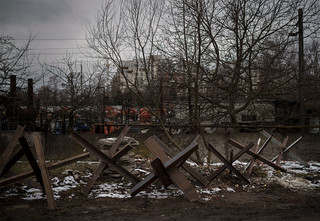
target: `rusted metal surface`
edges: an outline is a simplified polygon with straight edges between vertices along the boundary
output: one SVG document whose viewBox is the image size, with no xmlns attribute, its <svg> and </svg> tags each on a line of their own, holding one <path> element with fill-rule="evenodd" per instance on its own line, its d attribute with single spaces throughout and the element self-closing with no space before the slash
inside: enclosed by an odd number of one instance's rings
<svg viewBox="0 0 320 221">
<path fill-rule="evenodd" d="M 181 162 L 182 159 L 185 159 L 186 156 L 190 156 L 198 147 L 198 145 L 196 142 L 192 142 L 191 144 L 179 153 L 169 160 L 164 163 L 164 167 L 167 172 L 172 180 L 177 184 L 180 189 L 181 186 L 182 190 L 182 191 L 186 191 L 184 193 L 189 200 L 193 201 L 197 200 L 200 196 L 196 191 L 194 187 L 190 184 L 188 179 L 186 183 L 184 175 L 175 167 Z M 137 194 L 147 186 L 151 184 L 152 182 L 156 181 L 158 177 L 155 173 L 151 173 L 144 179 L 130 190 L 130 195 L 134 196 Z M 162 155 L 161 151 L 159 155 Z M 178 170 L 178 173 L 174 172 Z M 162 162 L 163 162 L 160 157 L 159 157 Z M 158 154 L 159 150 L 157 150 Z"/>
<path fill-rule="evenodd" d="M 43 191 L 44 190 L 44 186 L 42 177 L 41 172 L 41 171 L 38 164 L 37 164 L 36 160 L 33 155 L 26 139 L 24 138 L 26 137 L 20 137 L 19 140 L 19 142 L 31 166 L 38 181 L 42 187 Z"/>
<path fill-rule="evenodd" d="M 248 153 L 250 155 L 263 162 L 277 170 L 279 170 L 285 172 L 287 171 L 283 168 L 273 163 L 267 159 L 257 154 L 250 150 L 247 150 L 246 153 Z M 243 145 L 231 139 L 229 139 L 228 142 L 234 146 L 240 149 L 243 149 L 244 147 Z"/>
<path fill-rule="evenodd" d="M 1 177 L 9 171 L 15 164 L 24 154 L 24 152 L 22 148 L 20 147 L 16 152 L 16 153 L 12 155 L 11 159 L 9 160 L 8 161 L 4 167 L 1 174 L 0 173 L 0 177 Z"/>
<path fill-rule="evenodd" d="M 169 176 L 164 166 L 159 158 L 157 158 L 151 162 L 151 165 L 156 175 L 157 175 L 161 182 L 164 187 L 167 187 L 171 185 L 172 183 L 172 181 Z"/>
<path fill-rule="evenodd" d="M 123 139 L 130 129 L 130 127 L 129 126 L 125 126 L 125 127 L 120 134 L 113 145 L 112 146 L 109 151 L 109 156 L 112 157 L 114 156 L 117 149 L 120 145 L 123 140 Z"/>
<path fill-rule="evenodd" d="M 87 184 L 84 188 L 83 192 L 84 194 L 88 194 L 91 189 L 98 178 L 100 177 L 104 170 L 108 168 L 110 166 L 104 162 L 101 162 L 96 170 L 95 170 Z M 128 144 L 123 147 L 117 152 L 115 154 L 111 159 L 114 163 L 123 156 L 133 149 L 129 142 Z"/>
<path fill-rule="evenodd" d="M 128 179 L 134 184 L 135 184 L 139 183 L 139 179 L 126 170 L 126 169 L 112 161 L 109 157 L 97 148 L 88 142 L 79 135 L 75 133 L 73 133 L 70 135 L 71 139 L 72 139 L 79 144 L 84 148 L 86 148 L 90 153 L 90 154 L 98 157 L 100 161 L 101 161 L 107 164 L 111 167 L 117 172 L 123 176 Z"/>
<path fill-rule="evenodd" d="M 191 201 L 197 200 L 200 196 L 196 191 L 195 189 L 189 182 L 178 168 L 172 168 L 170 171 L 169 168 L 166 168 L 168 173 L 173 181 L 183 192 L 187 198 Z M 168 162 L 170 159 L 168 155 L 164 152 L 158 142 L 154 140 L 154 136 L 144 141 L 145 144 L 155 157 L 159 158 L 162 162 L 163 164 Z M 177 165 L 181 164 L 184 161 L 190 156 L 192 152 L 187 152 L 182 155 L 181 156 L 179 160 L 177 157 Z M 194 139 L 191 143 L 197 145 L 197 143 Z M 177 156 L 180 154 L 176 155 Z"/>
<path fill-rule="evenodd" d="M 47 168 L 50 170 L 51 169 L 55 169 L 60 167 L 71 163 L 76 161 L 84 159 L 89 157 L 91 155 L 88 153 L 84 153 L 74 157 L 68 158 L 64 160 L 58 162 L 47 164 Z M 0 186 L 6 186 L 6 185 L 14 183 L 21 180 L 22 181 L 26 178 L 36 175 L 34 171 L 26 171 L 28 172 L 20 173 L 22 174 L 13 175 L 7 178 L 0 180 Z"/>
<path fill-rule="evenodd" d="M 256 160 L 255 156 L 254 158 L 253 156 L 250 162 L 245 168 L 246 171 L 247 169 L 249 176 L 252 172 L 252 170 Z M 271 135 L 264 143 L 260 148 L 259 150 L 255 151 L 256 154 L 260 155 L 270 141 L 271 141 L 272 137 Z M 256 146 L 258 149 L 259 145 L 258 142 Z"/>
<path fill-rule="evenodd" d="M 23 135 L 24 129 L 26 127 L 23 127 L 19 125 L 15 131 L 13 135 L 13 137 L 10 141 L 3 153 L 0 159 L 0 174 L 2 174 L 4 169 L 15 147 L 18 143 L 18 139 Z"/>
<path fill-rule="evenodd" d="M 183 162 L 181 166 L 182 166 L 183 170 L 184 169 L 189 173 L 203 185 L 205 186 L 209 184 L 209 181 L 203 176 L 190 166 L 188 163 L 184 162 Z M 172 150 L 157 137 L 155 136 L 153 136 L 154 141 L 158 143 L 159 145 L 166 153 L 168 155 L 171 157 L 172 157 L 177 154 Z M 200 136 L 198 134 L 191 142 L 191 143 L 198 140 Z"/>
<path fill-rule="evenodd" d="M 33 139 L 35 147 L 36 153 L 38 159 L 38 163 L 41 173 L 45 193 L 47 197 L 48 206 L 50 210 L 55 210 L 57 209 L 56 204 L 53 193 L 51 185 L 51 181 L 49 175 L 48 170 L 46 166 L 45 161 L 43 150 L 40 139 L 39 135 L 33 135 Z"/>
<path fill-rule="evenodd" d="M 228 168 L 241 180 L 247 183 L 250 183 L 237 169 L 233 167 L 232 163 L 231 163 L 220 154 L 209 142 L 208 147 L 208 149 L 213 153 L 223 162 L 226 167 L 227 168 Z M 232 162 L 234 162 L 233 159 Z"/>
<path fill-rule="evenodd" d="M 242 156 L 243 154 L 253 146 L 255 145 L 252 143 L 250 143 L 242 149 L 235 155 L 233 157 L 232 161 L 233 161 L 232 163 Z M 227 168 L 227 166 L 225 165 L 223 166 L 222 166 L 218 169 L 210 176 L 207 178 L 211 181 Z"/>
<path fill-rule="evenodd" d="M 302 136 L 301 136 L 288 146 L 287 145 L 288 137 L 286 137 L 282 143 L 276 139 L 277 138 L 272 137 L 272 142 L 276 145 L 281 148 L 280 153 L 271 160 L 272 162 L 276 161 L 278 164 L 282 158 L 283 153 L 284 154 L 288 154 L 291 157 L 299 162 L 306 167 L 307 167 L 311 166 L 304 160 L 292 152 L 291 148 L 301 141 L 302 140 Z M 266 138 L 271 137 L 271 135 L 265 131 L 263 131 L 262 133 Z"/>
</svg>

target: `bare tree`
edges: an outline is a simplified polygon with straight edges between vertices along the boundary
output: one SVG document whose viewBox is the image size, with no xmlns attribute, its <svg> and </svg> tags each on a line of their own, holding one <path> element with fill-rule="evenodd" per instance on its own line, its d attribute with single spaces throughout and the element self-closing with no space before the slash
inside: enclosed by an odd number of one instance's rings
<svg viewBox="0 0 320 221">
<path fill-rule="evenodd" d="M 81 63 L 78 62 L 69 55 L 68 55 L 58 63 L 48 64 L 42 64 L 47 76 L 51 76 L 51 80 L 54 80 L 58 87 L 59 94 L 57 96 L 59 97 L 60 105 L 66 116 L 69 121 L 69 126 L 68 131 L 72 130 L 74 125 L 74 118 L 76 114 L 86 113 L 88 107 L 90 106 L 94 107 L 97 106 L 97 101 L 95 98 L 99 95 L 101 95 L 101 88 L 104 88 L 103 74 L 104 76 L 106 69 L 100 70 L 102 69 L 96 70 L 89 66 L 83 68 Z M 92 107 L 89 111 L 93 111 Z M 84 116 L 87 114 L 83 114 Z"/>
<path fill-rule="evenodd" d="M 13 38 L 2 34 L 0 37 L 0 93 L 6 93 L 10 84 L 9 80 L 11 75 L 17 75 L 17 81 L 20 88 L 25 83 L 27 78 L 31 76 L 30 69 L 32 62 L 32 58 L 28 55 L 30 44 L 34 38 L 31 34 L 26 42 L 21 46 L 19 46 L 15 43 Z"/>
</svg>

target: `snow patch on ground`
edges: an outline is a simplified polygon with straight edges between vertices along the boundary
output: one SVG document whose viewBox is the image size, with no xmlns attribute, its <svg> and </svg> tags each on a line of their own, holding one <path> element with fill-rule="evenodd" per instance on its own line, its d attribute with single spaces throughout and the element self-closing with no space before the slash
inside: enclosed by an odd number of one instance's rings
<svg viewBox="0 0 320 221">
<path fill-rule="evenodd" d="M 282 161 L 281 166 L 287 170 L 287 173 L 277 171 L 266 165 L 259 165 L 260 168 L 266 172 L 267 176 L 264 178 L 257 178 L 260 184 L 263 183 L 265 185 L 272 183 L 278 183 L 286 188 L 307 190 L 309 189 L 320 188 L 320 162 L 309 162 L 310 167 L 305 167 L 298 163 L 293 161 Z M 91 174 L 78 175 L 69 170 L 65 170 L 60 178 L 54 176 L 51 180 L 55 199 L 60 199 L 63 192 L 65 197 L 72 198 L 77 195 L 71 189 L 79 188 L 83 188 Z M 104 197 L 117 198 L 130 198 L 129 190 L 134 186 L 130 182 L 126 183 L 124 180 L 119 182 L 112 181 L 100 184 L 99 185 L 95 184 L 88 195 L 89 198 L 100 198 Z M 246 191 L 249 191 L 256 188 L 257 183 L 251 182 L 251 184 L 240 186 L 236 185 L 236 189 L 226 185 L 222 187 L 211 187 L 194 186 L 201 195 L 201 199 L 205 201 L 209 200 L 218 195 L 223 197 L 222 193 L 231 192 L 236 192 L 239 188 Z M 7 189 L 0 194 L 0 199 L 12 196 L 19 196 L 23 199 L 28 200 L 46 199 L 41 190 L 23 185 L 21 186 L 13 185 L 11 188 Z M 156 199 L 170 198 L 183 195 L 182 191 L 173 184 L 166 189 L 151 185 L 136 195 L 135 197 L 140 197 Z M 243 174 L 243 169 L 248 163 L 237 161 L 232 164 Z M 214 164 L 209 164 L 212 172 L 223 165 L 222 163 L 218 163 Z M 150 172 L 140 169 L 134 169 L 144 176 L 149 174 Z M 197 166 L 195 163 L 187 162 L 193 166 Z M 86 162 L 89 164 L 93 164 L 96 162 Z"/>
</svg>

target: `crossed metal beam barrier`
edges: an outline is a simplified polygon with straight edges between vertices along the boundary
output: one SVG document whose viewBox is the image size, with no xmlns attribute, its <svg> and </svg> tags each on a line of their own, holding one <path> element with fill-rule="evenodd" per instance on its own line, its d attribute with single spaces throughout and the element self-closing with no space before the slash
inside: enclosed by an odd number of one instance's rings
<svg viewBox="0 0 320 221">
<path fill-rule="evenodd" d="M 275 160 L 278 166 L 282 158 L 285 153 L 289 155 L 291 157 L 299 162 L 306 167 L 307 167 L 311 166 L 305 161 L 301 158 L 291 151 L 292 147 L 294 146 L 302 140 L 302 136 L 301 136 L 288 146 L 287 145 L 288 140 L 289 138 L 288 136 L 284 138 L 284 140 L 282 143 L 274 137 L 267 132 L 263 130 L 261 133 L 267 138 L 271 138 L 271 142 L 275 144 L 277 146 L 281 148 L 280 153 L 271 160 L 273 163 Z"/>
<path fill-rule="evenodd" d="M 259 149 L 260 139 L 259 137 L 259 139 L 255 146 L 255 152 L 253 153 L 260 155 L 270 141 L 272 137 L 271 135 L 264 143 Z M 253 167 L 256 162 L 256 159 L 253 155 L 250 161 L 245 168 L 245 169 L 249 175 L 253 172 L 252 171 Z"/>
<path fill-rule="evenodd" d="M 128 151 L 133 148 L 130 145 L 126 146 L 120 150 L 111 158 L 105 154 L 100 150 L 91 144 L 79 135 L 73 132 L 70 136 L 71 140 L 72 139 L 84 148 L 86 148 L 90 153 L 90 155 L 94 155 L 94 156 L 98 157 L 101 162 L 100 166 L 99 166 L 94 175 L 95 177 L 99 172 L 103 171 L 102 169 L 109 167 L 113 168 L 115 171 L 129 180 L 134 184 L 138 184 L 140 180 L 124 168 L 115 162 Z M 89 191 L 90 189 L 86 188 L 85 191 Z M 98 179 L 96 178 L 92 178 L 92 180 L 94 179 Z"/>
<path fill-rule="evenodd" d="M 283 168 L 272 162 L 258 154 L 254 152 L 249 149 L 246 151 L 244 151 L 248 154 L 252 156 L 256 159 L 259 160 L 264 163 L 272 167 L 276 170 L 279 170 L 283 172 L 285 172 L 287 171 Z M 245 147 L 241 144 L 236 141 L 229 139 L 228 142 L 235 147 L 236 147 L 243 150 Z M 250 143 L 251 147 L 255 144 L 251 143 Z M 235 157 L 236 159 L 236 156 Z"/>
<path fill-rule="evenodd" d="M 148 147 L 152 148 L 153 144 L 157 146 L 157 149 L 161 149 L 170 157 L 174 157 L 177 153 L 175 152 L 171 149 L 156 136 L 153 136 L 144 142 L 147 146 Z M 197 180 L 204 186 L 205 186 L 209 184 L 209 180 L 208 180 L 203 176 L 199 173 L 187 163 L 185 162 L 183 162 L 181 166 L 185 170 Z M 200 136 L 198 134 L 191 142 L 197 141 L 198 140 Z M 156 152 L 155 155 L 157 154 Z"/>
<path fill-rule="evenodd" d="M 107 155 L 114 163 L 131 150 L 134 148 L 130 145 L 131 141 L 126 144 L 122 147 L 116 152 L 128 131 L 130 130 L 130 126 L 126 126 L 122 131 L 108 152 Z M 106 162 L 101 162 L 98 167 L 93 173 L 91 178 L 88 182 L 86 186 L 84 187 L 83 192 L 84 194 L 88 194 L 91 189 L 98 178 L 100 177 L 104 170 L 106 170 L 109 166 Z"/>
<path fill-rule="evenodd" d="M 40 137 L 39 135 L 33 135 L 32 138 L 34 142 L 35 150 L 37 156 L 38 162 L 34 156 L 28 143 L 26 139 L 23 135 L 24 127 L 19 125 L 16 130 L 12 139 L 9 143 L 2 156 L 1 155 L 0 163 L 1 167 L 0 168 L 1 176 L 8 172 L 24 154 L 29 162 L 35 176 L 40 184 L 42 190 L 43 190 L 47 197 L 48 206 L 50 210 L 55 210 L 57 207 L 54 198 L 50 179 L 44 157 L 43 148 L 41 144 Z M 21 178 L 20 174 L 1 180 L 0 186 L 4 186 L 16 180 L 28 178 L 26 177 Z M 15 146 L 19 143 L 21 147 L 16 153 L 11 156 Z M 34 182 L 30 182 L 27 180 L 25 182 L 34 186 Z"/>
<path fill-rule="evenodd" d="M 224 165 L 222 166 L 217 170 L 210 176 L 209 175 L 209 180 L 211 181 L 220 174 L 226 169 L 228 168 L 241 180 L 247 183 L 250 183 L 237 169 L 233 167 L 232 163 L 239 158 L 253 146 L 253 144 L 251 143 L 245 147 L 242 148 L 234 157 L 232 161 L 233 162 L 230 162 L 226 159 L 215 149 L 211 143 L 209 143 L 207 147 L 209 151 L 210 150 L 213 153 L 222 161 Z"/>
<path fill-rule="evenodd" d="M 199 199 L 200 195 L 184 175 L 177 167 L 182 166 L 189 156 L 198 148 L 198 144 L 195 139 L 183 150 L 179 153 L 171 158 L 166 154 L 162 147 L 161 143 L 158 143 L 157 139 L 154 136 L 149 138 L 144 142 L 148 148 L 156 158 L 151 164 L 155 171 L 155 172 L 150 174 L 144 179 L 130 190 L 130 195 L 134 196 L 159 178 L 164 186 L 170 185 L 172 181 L 179 187 L 187 198 L 191 201 L 195 201 Z"/>
</svg>

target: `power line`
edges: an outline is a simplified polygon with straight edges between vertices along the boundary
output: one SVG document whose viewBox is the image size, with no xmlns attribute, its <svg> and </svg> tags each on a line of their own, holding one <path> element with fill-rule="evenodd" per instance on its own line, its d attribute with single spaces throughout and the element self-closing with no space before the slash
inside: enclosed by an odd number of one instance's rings
<svg viewBox="0 0 320 221">
<path fill-rule="evenodd" d="M 56 48 L 52 47 L 54 48 L 33 48 L 29 50 L 61 50 L 74 49 L 78 49 L 80 48 L 72 47 Z M 85 47 L 88 48 L 90 47 Z"/>
<path fill-rule="evenodd" d="M 80 40 L 88 40 L 85 38 L 35 38 L 30 40 L 32 41 L 65 41 Z M 15 40 L 22 41 L 29 40 L 31 39 L 14 39 Z"/>
</svg>

